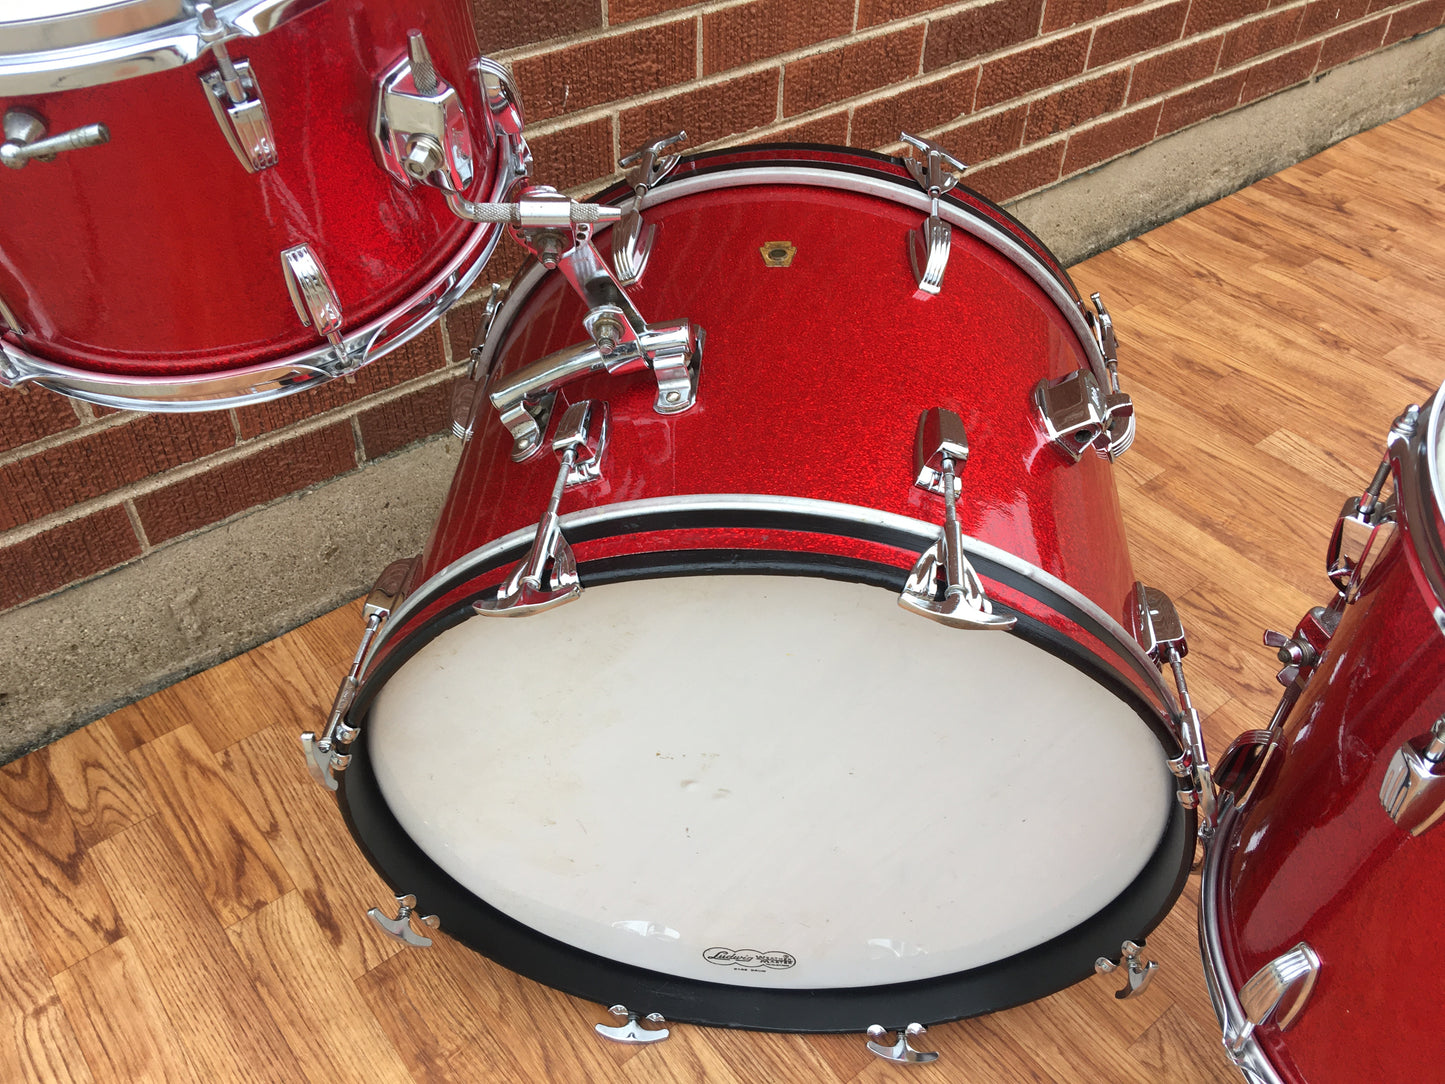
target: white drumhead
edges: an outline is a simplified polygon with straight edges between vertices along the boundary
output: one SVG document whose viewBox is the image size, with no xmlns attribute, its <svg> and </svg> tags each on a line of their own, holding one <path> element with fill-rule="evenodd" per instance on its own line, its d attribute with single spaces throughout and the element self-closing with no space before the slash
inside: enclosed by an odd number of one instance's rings
<svg viewBox="0 0 1445 1084">
<path fill-rule="evenodd" d="M 370 754 L 383 795 L 405 830 L 446 872 L 487 903 L 544 934 L 606 958 L 697 980 L 785 989 L 871 986 L 956 973 L 1038 946 L 1095 914 L 1128 887 L 1154 851 L 1170 817 L 1172 790 L 1160 743 L 1131 707 L 1071 665 L 1015 635 L 948 629 L 900 610 L 892 594 L 877 587 L 804 577 L 698 576 L 637 581 L 590 588 L 572 604 L 519 620 L 473 617 L 437 637 L 400 668 L 377 696 L 368 720 Z"/>
</svg>

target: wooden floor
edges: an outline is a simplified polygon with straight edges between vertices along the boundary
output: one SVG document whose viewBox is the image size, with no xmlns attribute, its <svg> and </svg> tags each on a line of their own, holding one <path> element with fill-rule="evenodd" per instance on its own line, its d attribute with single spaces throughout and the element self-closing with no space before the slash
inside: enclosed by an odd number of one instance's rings
<svg viewBox="0 0 1445 1084">
<path fill-rule="evenodd" d="M 888 1066 L 865 1052 L 862 1037 L 758 1035 L 679 1026 L 659 1048 L 615 1047 L 591 1034 L 603 1010 L 521 980 L 445 940 L 428 950 L 398 949 L 362 916 L 389 895 L 348 841 L 332 801 L 303 771 L 296 733 L 320 722 L 359 636 L 355 605 L 127 708 L 0 772 L 0 1080 L 279 1082 L 562 1080 L 863 1081 L 908 1076 L 941 1082 L 1231 1082 L 1239 1079 L 1223 1060 L 1196 950 L 1197 876 L 1149 946 L 1163 969 L 1145 998 L 1116 1003 L 1111 980 L 1097 977 L 1032 1006 L 932 1029 L 925 1039 L 944 1056 L 930 1068 Z M 1259 645 L 1263 627 L 1287 629 L 1327 592 L 1322 555 L 1335 512 L 1372 472 L 1389 422 L 1408 402 L 1424 400 L 1444 377 L 1445 103 L 1438 101 L 1079 266 L 1080 291 L 1103 290 L 1119 329 L 1122 375 L 1140 413 L 1139 437 L 1118 468 L 1137 573 L 1175 598 L 1190 630 L 1189 679 L 1216 755 L 1234 732 L 1263 724 L 1278 695 L 1272 654 Z"/>
</svg>

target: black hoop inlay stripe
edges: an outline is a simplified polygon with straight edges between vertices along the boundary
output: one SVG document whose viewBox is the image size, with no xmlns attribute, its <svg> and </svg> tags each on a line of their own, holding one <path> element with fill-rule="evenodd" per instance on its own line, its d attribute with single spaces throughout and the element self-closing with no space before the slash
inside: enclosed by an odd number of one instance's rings
<svg viewBox="0 0 1445 1084">
<path fill-rule="evenodd" d="M 624 535 L 669 530 L 722 528 L 727 529 L 784 530 L 835 536 L 876 543 L 919 553 L 919 537 L 913 532 L 840 515 L 803 510 L 759 508 L 701 508 L 682 504 L 631 512 L 620 506 L 615 514 L 584 524 L 565 526 L 565 533 L 572 544 Z M 1115 643 L 1115 634 L 1083 609 L 1021 573 L 984 556 L 970 553 L 968 559 L 977 572 L 1026 596 L 1042 602 L 1104 644 Z M 426 584 L 430 596 L 442 595 L 495 568 L 521 559 L 532 543 L 530 533 L 494 557 L 485 566 L 467 567 L 449 578 Z M 1115 651 L 1116 661 L 1134 672 L 1147 685 L 1157 684 L 1158 673 L 1131 651 Z"/>
<path fill-rule="evenodd" d="M 353 762 L 341 775 L 340 804 L 348 826 L 371 862 L 398 892 L 416 894 L 421 911 L 440 915 L 443 931 L 508 968 L 569 993 L 604 1004 L 620 1002 L 682 1022 L 778 1031 L 861 1031 L 874 1022 L 897 1028 L 913 1021 L 932 1023 L 989 1012 L 1038 999 L 1089 976 L 1097 956 L 1116 956 L 1123 939 L 1139 941 L 1165 917 L 1184 887 L 1193 854 L 1194 814 L 1174 804 L 1164 833 L 1141 873 L 1119 896 L 1095 915 L 1056 938 L 1002 961 L 950 975 L 907 983 L 839 989 L 777 990 L 712 983 L 662 974 L 587 953 L 521 924 L 474 895 L 437 866 L 400 827 L 380 792 L 367 749 L 365 714 L 377 688 L 422 645 L 469 616 L 469 606 L 459 606 L 414 630 L 368 681 L 351 719 L 361 719 L 362 738 L 352 746 Z M 585 563 L 578 569 L 584 583 L 595 587 L 640 578 L 706 574 L 810 575 L 866 583 L 892 591 L 900 589 L 905 575 L 898 568 L 855 559 L 788 552 L 716 550 L 640 554 Z M 1042 623 L 1021 614 L 1016 633 L 1081 669 L 1133 706 L 1168 751 L 1175 747 L 1156 713 L 1112 666 Z"/>
</svg>

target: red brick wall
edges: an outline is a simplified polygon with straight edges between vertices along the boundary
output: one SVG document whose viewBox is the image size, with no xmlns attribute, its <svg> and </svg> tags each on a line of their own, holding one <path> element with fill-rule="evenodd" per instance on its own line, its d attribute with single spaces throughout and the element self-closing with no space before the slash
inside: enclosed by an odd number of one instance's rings
<svg viewBox="0 0 1445 1084">
<path fill-rule="evenodd" d="M 1142 3 L 1119 0 L 738 0 L 687 5 L 686 0 L 473 0 L 482 49 L 511 64 L 524 97 L 537 179 L 567 190 L 592 186 L 612 175 L 618 154 L 679 127 L 688 129 L 690 150 L 718 143 L 789 139 L 891 149 L 901 128 L 930 136 L 972 164 L 966 182 L 1000 202 L 1038 190 L 1191 125 L 1299 83 L 1325 70 L 1433 28 L 1445 20 L 1445 0 L 1164 0 Z M 349 470 L 445 427 L 448 384 L 462 360 L 478 316 L 474 304 L 348 383 L 220 415 L 154 416 L 108 413 L 41 392 L 0 392 L 0 609 L 14 606 L 137 557 L 151 548 Z M 517 249 L 506 242 L 484 280 L 506 278 L 518 263 Z"/>
</svg>

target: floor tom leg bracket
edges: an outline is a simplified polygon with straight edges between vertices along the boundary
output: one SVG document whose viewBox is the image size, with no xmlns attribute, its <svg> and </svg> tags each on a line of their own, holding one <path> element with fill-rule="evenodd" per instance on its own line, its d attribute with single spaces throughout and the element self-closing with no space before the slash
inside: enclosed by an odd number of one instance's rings
<svg viewBox="0 0 1445 1084">
<path fill-rule="evenodd" d="M 910 1041 L 925 1034 L 927 1029 L 921 1024 L 916 1022 L 897 1032 L 897 1038 L 890 1042 L 890 1032 L 880 1024 L 871 1025 L 867 1030 L 867 1049 L 877 1057 L 897 1063 L 908 1064 L 922 1064 L 938 1061 L 940 1053 L 915 1048 Z"/>
</svg>

